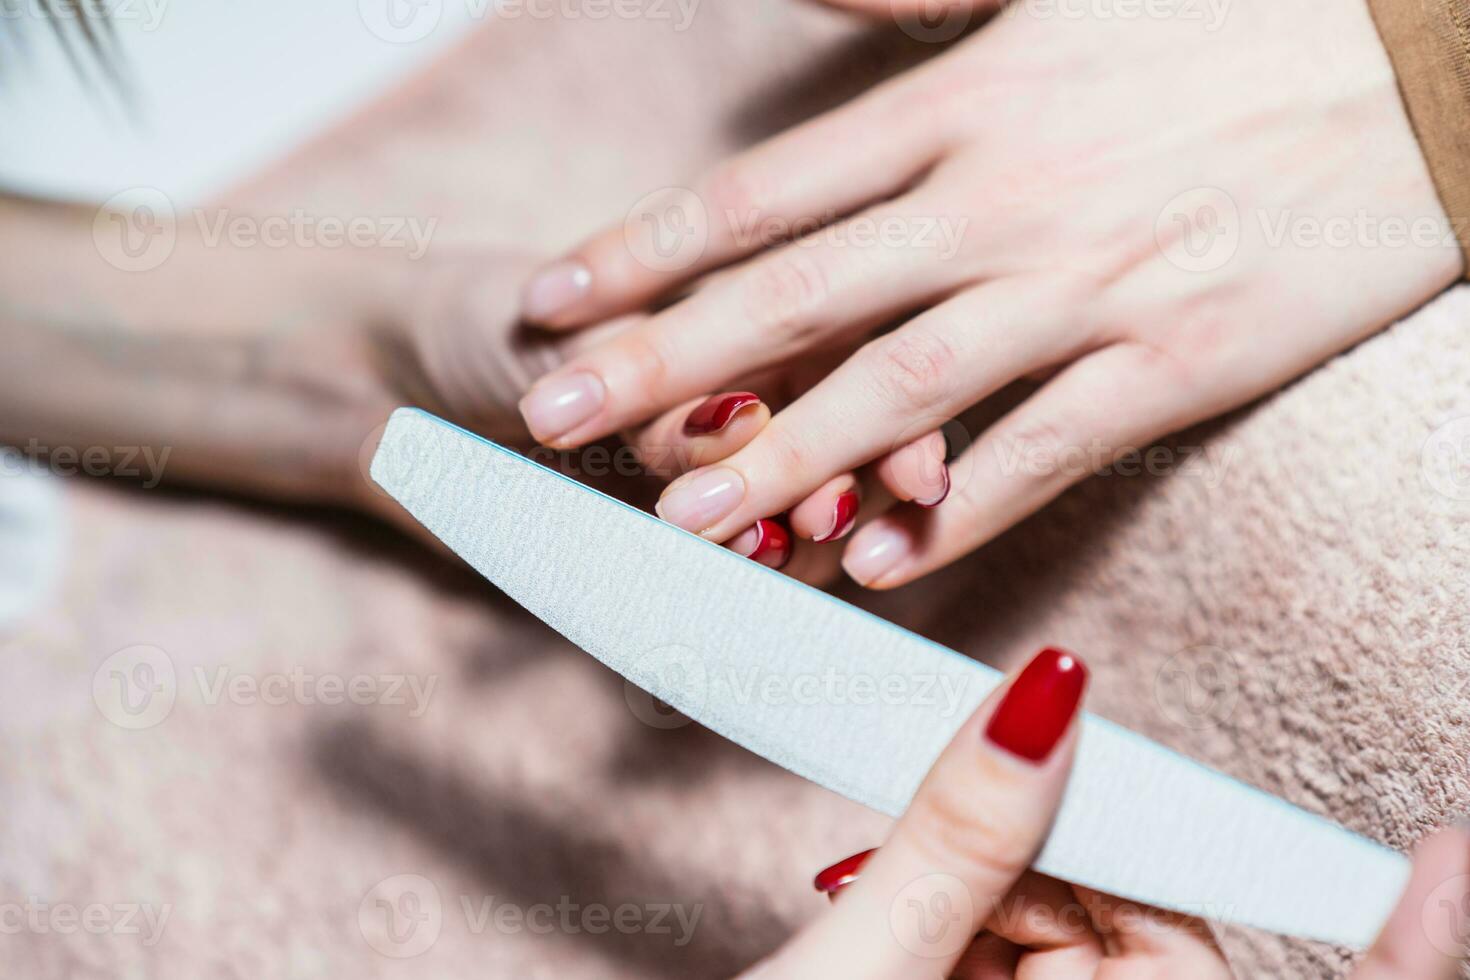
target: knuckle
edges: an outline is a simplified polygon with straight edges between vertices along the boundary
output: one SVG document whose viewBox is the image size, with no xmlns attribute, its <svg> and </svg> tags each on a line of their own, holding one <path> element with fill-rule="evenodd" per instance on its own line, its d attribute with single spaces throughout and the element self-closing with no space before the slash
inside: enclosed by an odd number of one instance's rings
<svg viewBox="0 0 1470 980">
<path fill-rule="evenodd" d="M 788 481 L 798 478 L 810 468 L 814 460 L 813 451 L 787 426 L 772 422 L 758 437 L 762 470 Z"/>
<path fill-rule="evenodd" d="M 830 296 L 830 284 L 825 267 L 809 250 L 789 247 L 757 267 L 745 280 L 742 286 L 741 304 L 746 315 L 759 331 L 769 337 L 773 335 L 784 345 L 800 343 L 816 330 L 816 312 Z"/>
<path fill-rule="evenodd" d="M 664 390 L 666 382 L 673 374 L 672 368 L 673 358 L 660 335 L 653 332 L 637 332 L 626 337 L 618 345 L 623 365 L 619 375 L 636 380 L 635 385 L 640 391 L 653 392 Z"/>
<path fill-rule="evenodd" d="M 977 807 L 973 793 L 957 788 L 938 787 L 916 799 L 909 809 L 914 844 L 938 870 L 949 870 L 964 875 L 968 880 L 1009 881 L 1023 873 L 1033 856 L 1035 832 L 1010 809 L 1002 807 Z"/>
<path fill-rule="evenodd" d="M 864 356 L 868 359 L 868 372 L 877 388 L 878 395 L 889 407 L 900 410 L 926 409 L 940 399 L 957 363 L 957 356 L 952 346 L 935 333 L 926 330 L 907 328 L 870 344 Z"/>
<path fill-rule="evenodd" d="M 1054 417 L 1040 416 L 1017 421 L 997 434 L 997 448 L 1000 458 L 1011 472 L 1005 474 L 1046 481 L 1054 478 L 1061 473 L 1072 451 L 1075 442 L 1069 434 L 1070 428 Z"/>
</svg>

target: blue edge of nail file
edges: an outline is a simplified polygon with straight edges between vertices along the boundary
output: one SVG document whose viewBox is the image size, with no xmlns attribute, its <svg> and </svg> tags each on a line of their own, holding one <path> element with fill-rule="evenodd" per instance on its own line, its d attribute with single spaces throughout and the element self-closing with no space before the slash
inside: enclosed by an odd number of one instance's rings
<svg viewBox="0 0 1470 980">
<path fill-rule="evenodd" d="M 371 467 L 372 479 L 438 538 L 515 601 L 610 668 L 699 723 L 800 776 L 887 815 L 900 815 L 936 756 L 1003 675 L 993 669 L 655 518 L 425 412 L 400 408 L 387 426 Z M 1370 945 L 1405 886 L 1409 864 L 1401 854 L 1088 713 L 1083 720 L 1074 770 L 1051 832 L 1033 867 L 1044 873 L 1115 896 L 1202 917 L 1355 948 Z"/>
</svg>

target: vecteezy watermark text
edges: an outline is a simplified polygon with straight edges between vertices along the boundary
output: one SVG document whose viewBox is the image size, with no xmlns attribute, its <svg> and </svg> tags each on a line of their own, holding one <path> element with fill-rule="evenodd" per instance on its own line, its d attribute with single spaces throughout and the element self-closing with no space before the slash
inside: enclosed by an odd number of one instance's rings
<svg viewBox="0 0 1470 980">
<path fill-rule="evenodd" d="M 173 909 L 171 904 L 89 902 L 82 904 L 67 902 L 43 902 L 33 895 L 23 902 L 0 902 L 0 935 L 70 935 L 81 933 L 98 935 L 138 936 L 142 946 L 151 947 L 158 943 Z"/>
<path fill-rule="evenodd" d="M 389 44 L 409 44 L 422 41 L 436 32 L 446 18 L 446 9 L 453 24 L 491 20 L 547 20 L 601 22 L 612 20 L 635 20 L 670 24 L 674 33 L 686 31 L 691 25 L 701 0 L 358 0 L 359 17 L 370 33 Z"/>
<path fill-rule="evenodd" d="M 147 32 L 155 31 L 160 26 L 170 0 L 94 0 L 90 3 L 53 2 L 53 0 L 0 0 L 0 21 L 13 21 L 29 19 L 51 23 L 58 22 L 65 23 L 77 20 L 107 21 L 115 24 L 126 23 L 132 28 Z"/>
<path fill-rule="evenodd" d="M 438 681 L 438 675 L 311 672 L 297 665 L 283 671 L 249 672 L 222 665 L 209 668 L 197 665 L 181 676 L 167 652 L 153 645 L 135 645 L 115 652 L 99 665 L 92 677 L 93 700 L 104 717 L 120 727 L 132 730 L 152 728 L 166 719 L 182 694 L 196 703 L 211 707 L 226 704 L 237 706 L 336 705 L 407 707 L 409 718 L 421 718 L 427 710 Z"/>
<path fill-rule="evenodd" d="M 238 213 L 227 209 L 177 209 L 169 196 L 157 188 L 134 187 L 115 194 L 97 210 L 93 224 L 93 240 L 98 252 L 107 263 L 124 272 L 150 271 L 163 265 L 173 254 L 183 230 L 188 230 L 206 248 L 324 249 L 328 250 L 377 248 L 403 251 L 410 260 L 422 259 L 430 247 L 440 219 L 431 216 L 366 214 L 349 216 L 314 213 L 300 206 L 279 214 Z"/>
<path fill-rule="evenodd" d="M 42 473 L 66 477 L 82 475 L 93 477 L 115 477 L 140 481 L 144 489 L 153 489 L 162 482 L 171 447 L 133 446 L 70 446 L 44 445 L 33 437 L 21 448 L 24 452 L 0 452 L 0 477 Z"/>
<path fill-rule="evenodd" d="M 502 935 L 605 934 L 663 936 L 672 948 L 684 948 L 692 939 L 703 913 L 703 904 L 674 901 L 623 902 L 618 904 L 584 903 L 565 895 L 547 902 L 512 902 L 494 895 L 459 894 L 457 902 L 447 904 L 434 881 L 417 874 L 398 874 L 377 882 L 364 896 L 358 907 L 358 928 L 367 943 L 381 955 L 402 960 L 423 954 L 435 944 L 449 917 L 457 912 L 467 933 L 479 936 L 491 931 Z"/>
</svg>

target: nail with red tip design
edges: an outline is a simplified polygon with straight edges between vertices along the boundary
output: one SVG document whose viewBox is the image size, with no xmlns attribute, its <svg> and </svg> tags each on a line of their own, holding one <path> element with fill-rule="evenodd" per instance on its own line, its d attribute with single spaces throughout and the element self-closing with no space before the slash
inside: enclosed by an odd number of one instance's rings
<svg viewBox="0 0 1470 980">
<path fill-rule="evenodd" d="M 857 879 L 863 866 L 876 849 L 870 849 L 851 856 L 824 869 L 817 874 L 813 883 L 816 890 L 827 894 L 830 899 L 834 900 L 838 892 Z"/>
<path fill-rule="evenodd" d="M 813 539 L 817 543 L 825 543 L 839 539 L 849 533 L 854 526 L 860 503 L 860 496 L 856 490 L 850 490 L 839 495 L 834 504 L 834 513 L 832 525 L 826 533 Z"/>
<path fill-rule="evenodd" d="M 1008 752 L 1034 763 L 1044 762 L 1065 734 L 1077 712 L 1087 683 L 1088 671 L 1080 659 L 1065 651 L 1055 648 L 1046 648 L 1036 655 L 1012 682 L 987 725 L 985 735 L 989 741 Z"/>
<path fill-rule="evenodd" d="M 774 569 L 779 569 L 785 566 L 792 554 L 792 541 L 790 533 L 784 525 L 774 519 L 762 519 L 731 542 L 730 549 L 745 557 Z"/>
<path fill-rule="evenodd" d="M 689 413 L 684 425 L 684 434 L 690 436 L 707 435 L 718 432 L 725 428 L 741 410 L 761 402 L 760 398 L 752 392 L 737 392 L 711 396 Z"/>
<path fill-rule="evenodd" d="M 941 472 L 943 480 L 942 489 L 934 496 L 924 499 L 915 499 L 914 503 L 922 507 L 929 508 L 938 507 L 948 496 L 951 489 L 951 482 L 948 467 L 942 465 Z"/>
</svg>

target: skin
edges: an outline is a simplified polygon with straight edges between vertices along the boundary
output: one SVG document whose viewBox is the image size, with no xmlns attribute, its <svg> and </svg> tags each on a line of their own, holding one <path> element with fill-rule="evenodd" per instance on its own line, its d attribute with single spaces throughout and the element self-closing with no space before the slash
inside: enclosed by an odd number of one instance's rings
<svg viewBox="0 0 1470 980">
<path fill-rule="evenodd" d="M 1060 803 L 1076 748 L 1076 723 L 1039 765 L 1011 754 L 984 737 L 985 726 L 1004 694 L 1004 685 L 969 719 L 937 761 L 885 844 L 867 861 L 856 881 L 842 890 L 831 908 L 744 976 L 766 980 L 819 976 L 864 978 L 955 977 L 964 980 L 1061 980 L 1184 977 L 1200 980 L 1229 980 L 1233 975 L 1206 922 L 1113 898 L 1028 871 Z M 1470 895 L 1470 833 L 1454 827 L 1427 838 L 1417 849 L 1409 884 L 1379 938 L 1352 975 L 1359 980 L 1451 980 L 1459 975 L 1461 940 L 1470 921 L 1464 902 Z M 923 931 L 897 928 L 907 918 L 894 912 L 915 909 L 945 910 L 958 918 L 929 921 Z M 1455 923 L 1423 912 L 1440 902 L 1459 917 Z"/>
<path fill-rule="evenodd" d="M 381 498 L 365 493 L 358 462 L 374 428 L 392 405 L 415 399 L 491 434 L 518 434 L 514 408 L 530 378 L 604 338 L 594 334 L 528 340 L 514 333 L 514 290 L 532 271 L 524 255 L 477 250 L 455 257 L 436 256 L 422 268 L 405 269 L 390 257 L 352 252 L 334 255 L 203 250 L 184 239 L 167 266 L 146 276 L 123 276 L 99 261 L 91 241 L 92 214 L 4 199 L 0 235 L 6 236 L 2 321 L 9 345 L 0 392 L 0 423 L 7 438 L 76 445 L 145 441 L 173 447 L 168 477 L 294 501 L 382 508 Z M 746 446 L 750 433 L 744 426 L 710 450 L 714 454 Z M 57 365 L 66 388 L 34 376 L 37 362 Z M 1441 849 L 1439 867 L 1454 867 L 1460 851 Z M 310 428 L 287 423 L 310 416 Z"/>
<path fill-rule="evenodd" d="M 939 56 L 837 109 L 712 168 L 651 214 L 598 233 L 550 268 L 583 267 L 585 289 L 558 310 L 548 310 L 534 278 L 526 299 L 546 327 L 564 331 L 636 309 L 669 290 L 696 283 L 693 293 L 541 380 L 542 392 L 577 374 L 597 378 L 604 395 L 580 423 L 561 433 L 530 427 L 547 444 L 579 446 L 737 376 L 839 342 L 859 349 L 717 469 L 732 489 L 715 508 L 690 512 L 684 491 L 707 476 L 695 471 L 664 492 L 660 514 L 719 542 L 761 517 L 796 508 L 846 473 L 892 470 L 891 455 L 1015 381 L 1045 379 L 1022 403 L 986 428 L 959 432 L 948 499 L 932 511 L 902 504 L 862 526 L 845 545 L 844 568 L 874 589 L 903 585 L 964 555 L 1108 463 L 1132 457 L 1159 437 L 1264 395 L 1414 309 L 1461 276 L 1464 265 L 1398 97 L 1392 70 L 1362 2 L 1239 0 L 1213 29 L 1185 14 L 1199 5 L 1163 4 L 1177 16 L 1060 18 L 1008 10 Z M 675 264 L 649 262 L 652 235 L 694 220 L 696 247 Z M 832 222 L 795 243 L 748 229 L 792 226 L 805 217 Z M 962 230 L 949 252 L 934 244 L 935 223 Z M 874 238 L 872 228 L 897 229 L 895 239 Z"/>
</svg>

